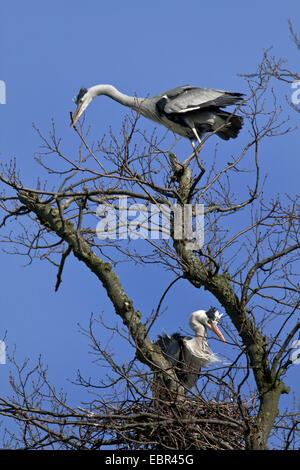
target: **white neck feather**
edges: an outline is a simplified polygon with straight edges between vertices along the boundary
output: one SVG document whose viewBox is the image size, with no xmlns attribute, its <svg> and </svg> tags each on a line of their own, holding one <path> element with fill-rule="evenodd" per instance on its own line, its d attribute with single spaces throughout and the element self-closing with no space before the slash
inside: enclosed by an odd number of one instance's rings
<svg viewBox="0 0 300 470">
<path fill-rule="evenodd" d="M 197 324 L 197 328 L 193 328 L 195 332 L 194 338 L 185 340 L 185 345 L 191 354 L 201 360 L 202 364 L 202 368 L 206 366 L 210 363 L 221 361 L 217 356 L 213 354 L 208 345 L 207 338 L 207 334 L 205 326 L 201 324 Z"/>
<path fill-rule="evenodd" d="M 94 98 L 97 96 L 104 95 L 108 96 L 123 105 L 129 107 L 133 109 L 138 110 L 141 102 L 143 99 L 135 97 L 128 96 L 122 93 L 113 86 L 109 84 L 98 84 L 88 89 L 90 93 L 92 98 Z"/>
</svg>

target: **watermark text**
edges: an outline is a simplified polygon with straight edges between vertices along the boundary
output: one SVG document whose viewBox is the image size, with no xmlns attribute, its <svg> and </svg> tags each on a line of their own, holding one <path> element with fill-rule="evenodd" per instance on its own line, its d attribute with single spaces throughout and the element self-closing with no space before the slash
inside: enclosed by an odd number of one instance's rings
<svg viewBox="0 0 300 470">
<path fill-rule="evenodd" d="M 200 250 L 204 243 L 204 208 L 203 204 L 186 204 L 182 206 L 176 205 L 176 206 L 164 204 L 141 204 L 137 203 L 129 205 L 128 198 L 126 196 L 118 198 L 114 204 L 100 204 L 97 209 L 97 215 L 102 219 L 97 223 L 96 232 L 99 239 L 123 240 L 128 239 L 135 240 L 139 239 L 158 240 L 166 240 L 172 238 L 175 240 L 184 240 L 188 249 L 193 250 Z"/>
<path fill-rule="evenodd" d="M 299 81 L 294 81 L 291 85 L 292 88 L 295 89 L 297 89 L 292 93 L 291 100 L 294 105 L 296 105 L 300 104 L 300 81 L 298 80 Z"/>
<path fill-rule="evenodd" d="M 0 340 L 0 364 L 6 364 L 6 346 L 4 341 Z"/>
<path fill-rule="evenodd" d="M 4 81 L 2 80 L 0 80 L 0 104 L 6 104 L 6 85 Z"/>
</svg>

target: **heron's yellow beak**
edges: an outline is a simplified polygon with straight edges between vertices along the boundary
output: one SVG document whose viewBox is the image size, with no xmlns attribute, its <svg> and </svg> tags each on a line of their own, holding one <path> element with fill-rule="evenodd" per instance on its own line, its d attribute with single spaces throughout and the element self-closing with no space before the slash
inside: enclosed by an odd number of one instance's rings
<svg viewBox="0 0 300 470">
<path fill-rule="evenodd" d="M 73 127 L 83 112 L 85 108 L 84 106 L 83 108 L 83 103 L 80 103 L 77 107 L 77 108 L 74 115 L 73 116 L 73 121 L 71 125 Z"/>
<path fill-rule="evenodd" d="M 77 108 L 73 117 L 73 121 L 71 125 L 73 127 L 76 123 L 79 118 L 88 106 L 92 100 L 92 97 L 88 95 L 89 96 L 85 96 L 83 101 L 79 102 Z"/>
<path fill-rule="evenodd" d="M 216 322 L 212 321 L 214 322 L 211 322 L 211 328 L 214 333 L 224 342 L 226 342 L 226 341 L 223 335 L 219 329 Z"/>
</svg>

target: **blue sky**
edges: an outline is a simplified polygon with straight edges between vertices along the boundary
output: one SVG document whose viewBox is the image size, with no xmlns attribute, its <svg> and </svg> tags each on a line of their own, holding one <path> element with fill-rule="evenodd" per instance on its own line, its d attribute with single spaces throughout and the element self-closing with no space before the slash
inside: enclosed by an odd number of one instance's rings
<svg viewBox="0 0 300 470">
<path fill-rule="evenodd" d="M 224 1 L 206 2 L 172 0 L 145 2 L 135 0 L 119 1 L 72 0 L 44 2 L 30 0 L 23 2 L 13 0 L 9 2 L 2 2 L 0 24 L 0 79 L 6 82 L 6 105 L 0 105 L 0 157 L 3 162 L 15 156 L 23 180 L 27 186 L 35 185 L 41 170 L 33 158 L 41 142 L 32 126 L 33 122 L 45 135 L 50 131 L 52 117 L 68 151 L 76 148 L 78 140 L 69 125 L 69 111 L 75 109 L 72 100 L 81 86 L 88 87 L 97 83 L 111 83 L 127 94 L 143 96 L 152 95 L 176 86 L 186 84 L 243 92 L 247 92 L 244 81 L 236 74 L 255 72 L 264 50 L 272 46 L 274 55 L 286 58 L 291 69 L 296 69 L 299 62 L 299 53 L 289 37 L 287 19 L 291 19 L 300 36 L 300 5 L 298 1 L 276 2 L 254 0 L 250 2 Z M 49 263 L 36 261 L 24 268 L 27 259 L 0 252 L 2 271 L 0 303 L 1 316 L 0 335 L 7 331 L 7 345 L 10 351 L 16 344 L 18 358 L 30 357 L 34 362 L 40 353 L 49 367 L 50 376 L 60 385 L 68 389 L 75 403 L 80 394 L 64 378 L 74 378 L 77 368 L 88 372 L 90 359 L 87 352 L 87 340 L 78 333 L 78 322 L 87 327 L 90 314 L 103 311 L 107 320 L 113 323 L 117 320 L 102 288 L 94 277 L 81 263 L 71 260 L 67 263 L 61 287 L 55 294 L 56 271 Z M 290 137 L 271 139 L 265 143 L 265 171 L 268 175 L 267 195 L 271 196 L 273 190 L 295 194 L 299 183 L 299 131 L 295 131 Z M 121 280 L 138 307 L 149 316 L 172 278 L 168 274 L 153 267 L 136 275 L 134 269 L 121 267 Z M 199 292 L 185 283 L 169 295 L 165 305 L 169 309 L 158 323 L 158 327 L 173 331 L 180 327 L 188 329 L 188 314 L 195 309 L 215 303 L 210 295 L 202 291 L 199 298 Z M 126 110 L 106 97 L 90 105 L 87 115 L 87 121 L 98 136 L 108 131 L 110 125 L 117 132 Z M 6 394 L 9 367 L 0 365 L 1 393 Z M 280 89 L 282 104 L 285 95 L 290 96 L 291 90 L 288 85 L 273 83 Z M 295 371 L 289 380 L 299 392 L 299 383 Z M 151 289 L 143 290 L 143 276 L 150 281 Z M 289 112 L 292 124 L 296 126 L 298 117 Z M 226 149 L 229 154 L 234 152 L 236 142 Z M 154 124 L 145 122 L 145 129 L 152 129 Z M 183 324 L 182 311 L 187 312 Z"/>
</svg>

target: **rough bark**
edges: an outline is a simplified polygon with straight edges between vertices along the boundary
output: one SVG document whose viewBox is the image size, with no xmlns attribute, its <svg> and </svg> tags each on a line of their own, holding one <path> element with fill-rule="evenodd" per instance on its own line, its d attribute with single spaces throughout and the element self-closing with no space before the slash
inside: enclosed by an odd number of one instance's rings
<svg viewBox="0 0 300 470">
<path fill-rule="evenodd" d="M 275 419 L 279 414 L 278 405 L 281 394 L 285 393 L 289 393 L 289 389 L 282 381 L 278 379 L 276 370 L 271 370 L 270 366 L 267 364 L 264 346 L 264 339 L 260 331 L 251 319 L 248 313 L 242 297 L 238 298 L 233 289 L 229 277 L 226 273 L 220 274 L 206 269 L 199 258 L 197 258 L 193 251 L 187 248 L 186 241 L 174 241 L 174 246 L 185 267 L 185 276 L 197 289 L 202 287 L 210 292 L 220 303 L 230 317 L 246 349 L 249 360 L 249 364 L 253 372 L 259 395 L 260 406 L 255 425 L 247 437 L 246 441 L 248 449 L 255 450 L 267 449 L 267 441 L 274 424 Z M 187 167 L 182 174 L 180 180 L 178 192 L 180 197 L 180 202 L 184 204 L 190 201 L 193 182 L 192 174 Z"/>
<path fill-rule="evenodd" d="M 94 252 L 84 238 L 78 234 L 72 222 L 61 219 L 60 211 L 49 204 L 42 202 L 36 195 L 20 192 L 19 197 L 20 202 L 36 215 L 42 225 L 47 227 L 67 243 L 76 258 L 84 263 L 97 277 L 101 282 L 106 292 L 114 307 L 116 314 L 121 317 L 136 345 L 136 352 L 138 359 L 156 373 L 159 372 L 163 376 L 163 380 L 170 391 L 176 396 L 180 392 L 180 388 L 173 372 L 170 368 L 169 364 L 157 350 L 149 338 L 145 327 L 141 321 L 141 312 L 134 309 L 133 302 L 126 294 L 123 288 L 119 278 L 113 269 L 111 264 L 102 260 Z"/>
</svg>

